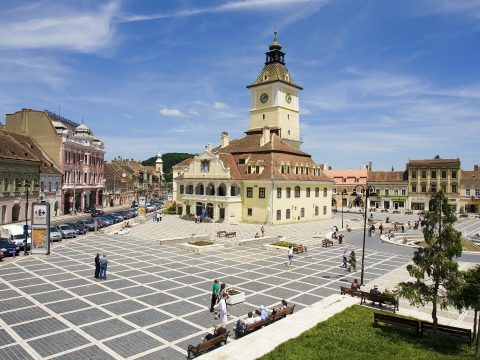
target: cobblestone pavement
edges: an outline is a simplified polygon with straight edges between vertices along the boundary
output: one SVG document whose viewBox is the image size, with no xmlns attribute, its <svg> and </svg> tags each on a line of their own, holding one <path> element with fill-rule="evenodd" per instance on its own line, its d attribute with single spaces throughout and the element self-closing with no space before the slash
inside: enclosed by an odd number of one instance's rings
<svg viewBox="0 0 480 360">
<path fill-rule="evenodd" d="M 212 280 L 216 278 L 246 293 L 246 302 L 229 307 L 229 330 L 237 319 L 260 305 L 270 307 L 284 298 L 296 305 L 297 311 L 339 291 L 339 286 L 349 284 L 359 273 L 348 273 L 340 267 L 342 251 L 347 247 L 358 251 L 357 260 L 359 264 L 360 248 L 347 244 L 324 248 L 311 236 L 315 233 L 329 231 L 334 224 L 338 226 L 339 217 L 327 221 L 278 226 L 265 226 L 266 235 L 284 235 L 287 239 L 309 245 L 308 252 L 294 257 L 294 266 L 286 267 L 286 256 L 263 250 L 257 245 L 246 247 L 233 246 L 233 239 L 221 239 L 226 248 L 205 254 L 195 254 L 179 250 L 175 245 L 156 245 L 154 240 L 193 234 L 215 234 L 219 230 L 234 230 L 239 238 L 249 238 L 260 231 L 260 225 L 195 224 L 181 220 L 174 216 L 168 216 L 160 223 L 147 222 L 134 228 L 128 235 L 93 235 L 66 241 L 53 249 L 49 257 L 31 256 L 0 265 L 0 359 L 185 359 L 187 345 L 196 344 L 217 322 L 208 310 Z M 365 283 L 373 281 L 408 262 L 411 257 L 384 251 L 369 251 L 366 255 Z M 97 251 L 105 251 L 110 261 L 107 280 L 96 280 L 93 276 L 93 259 Z"/>
</svg>

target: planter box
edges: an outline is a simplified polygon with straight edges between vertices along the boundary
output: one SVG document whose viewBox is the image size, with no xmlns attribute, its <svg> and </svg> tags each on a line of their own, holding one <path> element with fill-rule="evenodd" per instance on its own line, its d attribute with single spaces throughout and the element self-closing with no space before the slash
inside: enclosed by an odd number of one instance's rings
<svg viewBox="0 0 480 360">
<path fill-rule="evenodd" d="M 230 296 L 229 297 L 226 301 L 226 302 L 228 305 L 232 305 L 240 303 L 245 301 L 245 294 L 244 292 L 240 292 L 240 293 Z"/>
<path fill-rule="evenodd" d="M 269 244 L 265 244 L 261 247 L 265 250 L 279 253 L 286 254 L 284 255 L 288 254 L 288 247 L 277 246 Z"/>
<path fill-rule="evenodd" d="M 178 249 L 188 251 L 196 253 L 203 253 L 211 251 L 220 250 L 224 248 L 224 244 L 216 244 L 201 246 L 194 245 L 187 243 L 182 243 L 184 244 L 179 244 Z"/>
</svg>

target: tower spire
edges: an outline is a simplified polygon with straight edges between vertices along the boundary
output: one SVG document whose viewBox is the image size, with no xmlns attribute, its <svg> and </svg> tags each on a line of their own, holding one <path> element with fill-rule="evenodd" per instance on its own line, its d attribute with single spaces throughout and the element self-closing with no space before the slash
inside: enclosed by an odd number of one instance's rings
<svg viewBox="0 0 480 360">
<path fill-rule="evenodd" d="M 274 38 L 270 46 L 269 47 L 269 51 L 266 52 L 266 62 L 265 64 L 279 63 L 283 65 L 285 65 L 284 59 L 285 53 L 281 51 L 282 47 L 278 40 L 277 36 L 278 32 L 276 27 L 275 26 L 274 33 Z"/>
</svg>

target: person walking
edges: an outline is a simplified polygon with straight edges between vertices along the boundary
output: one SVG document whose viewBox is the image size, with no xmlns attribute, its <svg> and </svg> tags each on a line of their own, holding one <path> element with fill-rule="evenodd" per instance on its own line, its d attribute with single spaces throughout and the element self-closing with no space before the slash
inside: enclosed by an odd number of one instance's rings
<svg viewBox="0 0 480 360">
<path fill-rule="evenodd" d="M 152 222 L 155 223 L 156 221 L 156 213 L 153 213 L 152 216 Z"/>
<path fill-rule="evenodd" d="M 291 266 L 293 258 L 293 247 L 290 245 L 288 249 L 288 261 L 287 266 Z"/>
<path fill-rule="evenodd" d="M 347 269 L 348 267 L 348 258 L 349 254 L 347 249 L 345 249 L 343 253 L 343 263 L 342 268 L 343 268 Z"/>
<path fill-rule="evenodd" d="M 100 253 L 97 252 L 95 259 L 95 273 L 94 277 L 97 279 L 99 278 L 100 270 Z"/>
<path fill-rule="evenodd" d="M 214 312 L 214 307 L 217 302 L 219 291 L 220 290 L 219 281 L 218 279 L 215 279 L 213 284 L 212 291 L 211 304 L 210 308 L 210 312 Z"/>
<path fill-rule="evenodd" d="M 264 237 L 265 230 L 263 225 L 261 228 L 261 231 L 262 235 L 260 236 Z"/>
<path fill-rule="evenodd" d="M 383 228 L 384 230 L 383 224 L 382 222 L 379 226 L 380 235 L 384 234 L 383 233 Z"/>
<path fill-rule="evenodd" d="M 348 269 L 349 272 L 351 272 L 352 267 L 353 269 L 353 271 L 356 272 L 356 260 L 355 253 L 353 250 L 350 254 L 349 261 L 350 265 Z"/>
<path fill-rule="evenodd" d="M 108 262 L 107 257 L 105 253 L 103 253 L 103 255 L 99 258 L 100 268 L 99 278 L 102 279 L 106 280 L 107 268 Z"/>
<path fill-rule="evenodd" d="M 227 297 L 228 299 L 228 294 L 225 292 L 223 295 L 223 296 L 215 306 L 215 310 L 218 311 L 219 315 L 220 322 L 224 324 L 227 324 L 228 322 L 228 316 L 226 302 Z"/>
</svg>

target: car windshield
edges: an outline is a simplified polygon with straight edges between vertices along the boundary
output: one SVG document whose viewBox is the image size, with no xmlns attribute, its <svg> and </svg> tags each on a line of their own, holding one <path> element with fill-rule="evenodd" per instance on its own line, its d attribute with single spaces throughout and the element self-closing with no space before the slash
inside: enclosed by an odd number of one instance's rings
<svg viewBox="0 0 480 360">
<path fill-rule="evenodd" d="M 60 229 L 65 230 L 71 230 L 71 227 L 68 225 L 62 225 L 61 224 Z"/>
<path fill-rule="evenodd" d="M 58 232 L 58 229 L 55 227 L 50 227 L 50 232 Z"/>
</svg>

